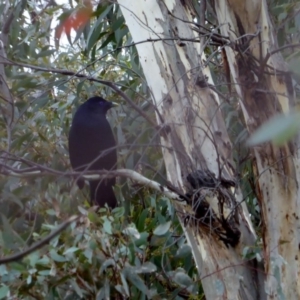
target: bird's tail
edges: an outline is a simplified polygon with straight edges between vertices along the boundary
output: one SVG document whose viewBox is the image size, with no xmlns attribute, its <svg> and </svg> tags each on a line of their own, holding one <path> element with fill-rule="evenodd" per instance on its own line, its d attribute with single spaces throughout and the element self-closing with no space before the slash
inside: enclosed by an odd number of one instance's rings
<svg viewBox="0 0 300 300">
<path fill-rule="evenodd" d="M 105 203 L 111 208 L 115 208 L 117 205 L 117 200 L 114 193 L 112 186 L 112 184 L 106 180 L 103 180 L 99 181 L 90 181 L 90 195 L 91 203 L 92 203 L 101 207 L 104 207 Z"/>
</svg>

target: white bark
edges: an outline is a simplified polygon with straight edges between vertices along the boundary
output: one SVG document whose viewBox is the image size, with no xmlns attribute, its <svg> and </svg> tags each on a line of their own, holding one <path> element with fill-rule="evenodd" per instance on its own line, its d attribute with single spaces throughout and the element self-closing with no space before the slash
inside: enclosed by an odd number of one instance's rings
<svg viewBox="0 0 300 300">
<path fill-rule="evenodd" d="M 181 1 L 173 0 L 141 1 L 119 0 L 123 14 L 135 43 L 146 40 L 161 38 L 163 41 L 143 43 L 137 45 L 140 60 L 148 84 L 151 90 L 154 104 L 158 107 L 162 120 L 157 114 L 157 123 L 168 128 L 161 137 L 162 149 L 167 171 L 168 180 L 179 189 L 185 190 L 184 181 L 186 175 L 195 170 L 208 168 L 218 176 L 219 164 L 225 165 L 222 176 L 230 180 L 232 171 L 228 162 L 231 158 L 231 146 L 219 108 L 219 101 L 217 95 L 207 88 L 204 73 L 210 77 L 209 71 L 203 68 L 202 60 L 203 56 L 198 43 L 194 42 L 195 36 L 188 23 L 181 20 L 189 20 Z M 252 288 L 255 284 L 252 271 L 241 258 L 241 250 L 245 244 L 249 245 L 253 244 L 255 237 L 244 210 L 240 215 L 242 238 L 241 244 L 237 248 L 227 247 L 210 232 L 204 232 L 191 224 L 185 227 L 186 236 L 192 248 L 207 299 L 257 299 L 259 291 Z M 186 211 L 180 204 L 175 202 L 177 209 L 182 212 Z M 180 42 L 180 37 L 192 40 Z M 175 38 L 173 42 L 169 37 Z"/>
<path fill-rule="evenodd" d="M 298 235 L 299 225 L 299 192 L 297 178 L 299 179 L 299 146 L 297 142 L 279 148 L 271 145 L 264 145 L 255 149 L 255 154 L 259 181 L 260 199 L 262 211 L 262 218 L 264 223 L 265 271 L 268 275 L 266 289 L 270 299 L 279 298 L 284 295 L 286 299 L 300 299 L 299 262 L 299 239 Z M 219 24 L 223 24 L 220 29 L 222 34 L 230 37 L 230 41 L 238 43 L 242 40 L 241 36 L 248 37 L 252 36 L 248 52 L 244 52 L 243 60 L 248 61 L 253 56 L 261 63 L 258 67 L 265 63 L 264 67 L 261 71 L 261 78 L 252 75 L 253 79 L 247 84 L 243 78 L 251 78 L 251 68 L 242 66 L 240 53 L 234 51 L 229 47 L 225 47 L 230 67 L 233 82 L 238 94 L 248 128 L 250 133 L 269 118 L 278 112 L 279 107 L 284 114 L 292 109 L 293 95 L 289 95 L 289 78 L 282 75 L 277 71 L 285 71 L 285 65 L 280 54 L 269 55 L 276 47 L 276 40 L 268 13 L 266 0 L 247 1 L 235 0 L 217 0 L 215 4 Z M 266 70 L 275 72 L 273 76 L 262 74 Z M 267 91 L 266 93 L 256 92 L 259 90 Z M 270 66 L 274 69 L 268 69 L 266 65 Z"/>
</svg>

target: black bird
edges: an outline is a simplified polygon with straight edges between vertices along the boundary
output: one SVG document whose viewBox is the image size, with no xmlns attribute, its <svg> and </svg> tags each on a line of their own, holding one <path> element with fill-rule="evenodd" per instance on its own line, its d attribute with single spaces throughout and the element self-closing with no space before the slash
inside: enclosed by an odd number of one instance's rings
<svg viewBox="0 0 300 300">
<path fill-rule="evenodd" d="M 72 168 L 76 171 L 85 171 L 112 170 L 116 169 L 117 157 L 116 144 L 111 127 L 106 118 L 106 114 L 109 109 L 117 105 L 100 97 L 96 96 L 89 99 L 78 108 L 73 119 L 69 135 L 69 151 Z M 112 188 L 116 181 L 114 178 L 89 181 L 90 187 L 90 196 L 91 202 L 97 205 L 104 206 L 106 202 L 109 207 L 113 208 L 117 206 L 117 201 Z M 77 183 L 80 189 L 84 187 L 84 181 L 79 179 Z"/>
</svg>

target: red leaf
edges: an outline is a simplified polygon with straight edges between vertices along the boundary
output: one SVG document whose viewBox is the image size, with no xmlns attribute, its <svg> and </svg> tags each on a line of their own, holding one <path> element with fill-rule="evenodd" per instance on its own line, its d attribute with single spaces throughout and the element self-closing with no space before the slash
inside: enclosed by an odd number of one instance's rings
<svg viewBox="0 0 300 300">
<path fill-rule="evenodd" d="M 61 23 L 57 29 L 57 31 L 56 35 L 59 40 L 60 38 L 62 33 L 65 32 L 68 36 L 73 28 L 76 31 L 80 28 L 86 25 L 90 18 L 91 18 L 93 11 L 92 12 L 92 7 L 90 3 L 86 3 L 86 6 L 78 9 L 74 13 L 69 16 Z"/>
</svg>

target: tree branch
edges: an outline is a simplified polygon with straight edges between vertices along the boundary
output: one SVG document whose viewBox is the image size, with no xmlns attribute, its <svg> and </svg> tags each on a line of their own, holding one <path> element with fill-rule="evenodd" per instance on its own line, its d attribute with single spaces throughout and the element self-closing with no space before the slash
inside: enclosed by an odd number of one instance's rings
<svg viewBox="0 0 300 300">
<path fill-rule="evenodd" d="M 166 196 L 171 199 L 176 200 L 182 201 L 182 197 L 179 193 L 175 193 L 176 188 L 172 187 L 166 187 L 155 181 L 149 179 L 145 177 L 139 173 L 135 171 L 127 169 L 120 169 L 112 171 L 103 170 L 101 171 L 87 171 L 83 173 L 81 172 L 62 172 L 45 167 L 41 166 L 37 166 L 33 162 L 32 167 L 21 169 L 14 168 L 6 165 L 0 162 L 0 174 L 8 176 L 16 177 L 21 178 L 33 177 L 42 175 L 68 177 L 77 178 L 81 177 L 87 180 L 97 180 L 107 178 L 118 177 L 125 177 L 131 179 L 136 182 L 140 184 L 158 191 Z"/>
<path fill-rule="evenodd" d="M 78 220 L 79 216 L 71 216 L 56 229 L 45 238 L 29 247 L 29 248 L 19 253 L 9 256 L 0 259 L 0 265 L 12 262 L 19 260 L 23 258 L 29 254 L 40 248 L 46 244 L 52 239 L 65 229 L 68 226 L 73 222 Z"/>
<path fill-rule="evenodd" d="M 99 79 L 77 72 L 70 71 L 65 69 L 58 69 L 48 68 L 22 63 L 12 61 L 8 59 L 1 55 L 0 56 L 2 58 L 2 62 L 0 59 L 0 64 L 3 64 L 23 67 L 32 69 L 33 70 L 45 72 L 64 75 L 71 76 L 78 78 L 83 78 L 90 81 L 99 83 L 108 86 L 118 94 L 130 105 L 142 116 L 155 128 L 157 128 L 157 124 L 151 119 L 149 117 L 141 108 L 137 105 L 120 89 L 113 83 L 109 81 Z"/>
<path fill-rule="evenodd" d="M 6 59 L 7 61 L 6 55 L 6 51 L 9 35 L 9 29 L 13 20 L 14 16 L 14 11 L 12 8 L 9 14 L 9 6 L 7 6 L 3 13 L 4 13 L 5 19 L 0 36 L 0 93 L 2 96 L 1 98 L 5 100 L 6 104 L 0 106 L 4 119 L 6 123 L 7 133 L 7 150 L 11 149 L 10 148 L 11 140 L 11 134 L 12 126 L 14 118 L 14 102 L 7 83 L 6 80 L 6 75 L 4 67 Z"/>
</svg>

